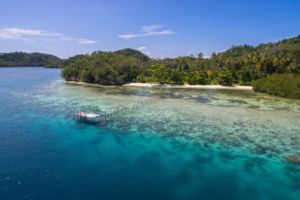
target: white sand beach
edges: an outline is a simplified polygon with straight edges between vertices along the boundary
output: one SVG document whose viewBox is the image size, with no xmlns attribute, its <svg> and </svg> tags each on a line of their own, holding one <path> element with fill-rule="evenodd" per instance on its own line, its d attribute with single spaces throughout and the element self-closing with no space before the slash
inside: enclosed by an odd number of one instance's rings
<svg viewBox="0 0 300 200">
<path fill-rule="evenodd" d="M 179 85 L 163 84 L 153 83 L 127 83 L 129 84 L 125 84 L 122 86 L 129 87 L 144 87 L 163 88 L 168 88 L 191 89 L 219 89 L 238 90 L 253 90 L 252 86 L 240 86 L 236 85 L 232 86 L 214 85 L 191 85 L 187 84 Z"/>
<path fill-rule="evenodd" d="M 187 84 L 179 85 L 163 84 L 155 83 L 130 83 L 122 85 L 124 87 L 138 87 L 157 88 L 169 88 L 188 89 L 212 89 L 231 90 L 253 90 L 253 87 L 251 86 L 240 86 L 236 85 L 232 86 L 212 85 L 191 85 Z M 66 81 L 66 83 L 73 84 L 81 85 L 85 86 L 100 87 L 117 87 L 115 86 L 108 86 L 104 85 L 96 84 L 81 82 L 70 81 Z"/>
</svg>

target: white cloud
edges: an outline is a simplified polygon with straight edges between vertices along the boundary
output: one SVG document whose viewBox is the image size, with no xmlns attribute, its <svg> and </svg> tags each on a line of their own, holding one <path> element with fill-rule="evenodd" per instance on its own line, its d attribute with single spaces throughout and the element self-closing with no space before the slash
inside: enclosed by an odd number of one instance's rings
<svg viewBox="0 0 300 200">
<path fill-rule="evenodd" d="M 123 34 L 118 36 L 118 38 L 126 40 L 130 40 L 132 39 L 144 37 L 157 36 L 168 35 L 172 35 L 176 33 L 176 32 L 166 29 L 162 29 L 165 27 L 161 25 L 157 25 L 153 24 L 155 25 L 146 25 L 141 27 L 140 33 L 136 34 Z"/>
<path fill-rule="evenodd" d="M 119 35 L 118 38 L 126 40 L 128 40 L 140 37 L 139 35 L 135 34 L 126 34 L 122 35 Z"/>
<path fill-rule="evenodd" d="M 94 44 L 99 43 L 97 41 L 86 39 L 77 39 L 78 43 L 81 44 Z"/>
<path fill-rule="evenodd" d="M 5 40 L 23 40 L 28 41 L 33 40 L 50 41 L 65 41 L 74 42 L 78 44 L 94 44 L 98 42 L 96 41 L 87 39 L 79 38 L 74 38 L 66 36 L 60 33 L 48 32 L 43 30 L 35 29 L 29 29 L 17 28 L 13 27 L 15 28 L 6 28 L 0 29 L 0 39 Z"/>
<path fill-rule="evenodd" d="M 138 48 L 137 49 L 137 50 L 149 56 L 150 57 L 152 57 L 152 52 L 149 51 L 147 47 L 143 46 L 142 46 Z"/>
<path fill-rule="evenodd" d="M 11 28 L 3 28 L 5 29 L 0 29 L 0 39 L 8 39 L 25 40 L 29 40 L 31 36 L 32 37 L 37 37 L 35 36 L 42 37 L 62 37 L 62 34 L 56 33 L 52 33 L 41 30 L 33 29 L 12 28 Z"/>
<path fill-rule="evenodd" d="M 147 47 L 143 46 L 140 47 L 136 49 L 139 51 L 143 51 L 147 49 Z"/>
<path fill-rule="evenodd" d="M 75 38 L 67 37 L 61 36 L 63 37 L 60 37 L 61 40 L 71 42 L 77 42 L 75 43 L 83 45 L 88 44 L 94 44 L 98 43 L 97 41 L 93 40 L 79 38 Z"/>
</svg>

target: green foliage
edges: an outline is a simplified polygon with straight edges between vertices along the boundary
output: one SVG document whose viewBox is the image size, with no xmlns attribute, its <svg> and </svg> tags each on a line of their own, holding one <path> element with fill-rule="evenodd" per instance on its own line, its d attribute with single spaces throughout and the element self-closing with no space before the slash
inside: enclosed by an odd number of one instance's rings
<svg viewBox="0 0 300 200">
<path fill-rule="evenodd" d="M 127 83 L 135 80 L 141 68 L 145 62 L 145 57 L 140 55 L 141 53 L 134 50 L 130 51 L 131 50 L 127 49 L 126 50 L 114 52 L 100 52 L 102 51 L 95 52 L 90 55 L 81 55 L 73 57 L 66 61 L 67 67 L 63 70 L 62 75 L 66 80 L 79 81 L 87 82 L 92 83 L 97 83 L 105 85 L 117 85 Z"/>
<path fill-rule="evenodd" d="M 243 85 L 247 85 L 251 84 L 251 82 L 252 78 L 250 69 L 247 67 L 243 67 L 237 72 L 239 84 Z"/>
<path fill-rule="evenodd" d="M 93 74 L 93 72 L 91 68 L 85 68 L 84 70 L 80 71 L 80 76 L 82 81 L 84 82 L 91 83 L 95 82 L 95 78 Z"/>
<path fill-rule="evenodd" d="M 184 78 L 182 72 L 178 70 L 173 70 L 170 72 L 169 79 L 169 83 L 172 84 L 183 84 L 184 82 Z"/>
<path fill-rule="evenodd" d="M 149 57 L 140 52 L 140 51 L 128 48 L 124 49 L 123 49 L 115 52 L 115 53 L 124 55 L 130 57 L 134 57 L 140 60 L 141 61 L 149 61 L 150 59 Z"/>
<path fill-rule="evenodd" d="M 208 83 L 209 83 L 208 80 L 207 74 L 203 71 L 195 71 L 193 72 L 189 72 L 185 73 L 185 82 L 186 82 L 193 85 L 199 84 L 204 85 Z"/>
<path fill-rule="evenodd" d="M 55 56 L 46 54 L 36 53 L 31 53 L 15 52 L 13 53 L 6 53 L 0 54 L 0 67 L 5 67 L 24 66 L 35 66 L 54 67 L 61 67 L 63 63 L 63 60 Z"/>
<path fill-rule="evenodd" d="M 232 72 L 229 70 L 220 70 L 218 73 L 218 75 L 217 80 L 220 85 L 226 85 L 230 86 L 234 84 L 233 83 L 234 80 Z"/>
<path fill-rule="evenodd" d="M 253 87 L 255 91 L 261 92 L 282 97 L 292 98 L 296 99 L 300 99 L 300 74 L 274 74 L 253 82 Z"/>
</svg>

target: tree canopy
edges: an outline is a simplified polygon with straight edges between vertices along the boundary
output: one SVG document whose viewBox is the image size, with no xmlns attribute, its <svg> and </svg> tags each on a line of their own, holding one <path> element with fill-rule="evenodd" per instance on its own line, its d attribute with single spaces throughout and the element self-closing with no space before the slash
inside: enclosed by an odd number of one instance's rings
<svg viewBox="0 0 300 200">
<path fill-rule="evenodd" d="M 0 67 L 5 67 L 24 66 L 35 66 L 54 67 L 61 67 L 63 63 L 63 60 L 55 56 L 47 54 L 37 53 L 30 53 L 18 52 L 15 52 L 11 53 L 1 53 L 0 56 Z"/>
<path fill-rule="evenodd" d="M 274 74 L 258 80 L 257 80 L 253 82 L 253 86 L 255 91 L 266 93 L 272 95 L 289 98 L 300 99 L 300 74 Z"/>
</svg>

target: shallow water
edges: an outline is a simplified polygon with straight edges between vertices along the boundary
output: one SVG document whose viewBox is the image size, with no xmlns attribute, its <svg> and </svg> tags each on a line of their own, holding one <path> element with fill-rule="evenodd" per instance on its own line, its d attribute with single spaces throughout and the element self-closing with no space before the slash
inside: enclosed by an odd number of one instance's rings
<svg viewBox="0 0 300 200">
<path fill-rule="evenodd" d="M 39 68 L 0 68 L 0 199 L 131 199 L 240 199 L 300 199 L 300 166 L 286 162 L 288 156 L 300 154 L 300 102 L 244 91 L 190 90 L 175 89 L 123 88 L 119 87 L 99 88 L 77 86 L 66 84 L 60 77 L 60 70 Z M 75 110 L 110 112 L 119 106 L 133 105 L 137 102 L 146 101 L 154 96 L 159 99 L 154 103 L 145 105 L 111 121 L 105 125 L 99 126 L 84 124 L 76 121 L 73 116 Z"/>
</svg>

